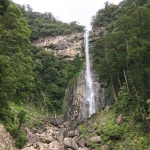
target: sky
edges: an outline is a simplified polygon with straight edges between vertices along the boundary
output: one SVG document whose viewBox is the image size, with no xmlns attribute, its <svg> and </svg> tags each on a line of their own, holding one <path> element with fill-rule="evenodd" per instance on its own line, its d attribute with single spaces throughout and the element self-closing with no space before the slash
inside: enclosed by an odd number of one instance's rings
<svg viewBox="0 0 150 150">
<path fill-rule="evenodd" d="M 89 29 L 91 28 L 90 24 L 92 16 L 96 14 L 96 13 L 99 9 L 104 8 L 104 3 L 107 1 L 111 2 L 109 3 L 118 4 L 118 3 L 123 0 L 13 0 L 15 3 L 20 4 L 29 4 L 33 9 L 33 11 L 36 11 L 44 13 L 45 12 L 51 12 L 54 16 L 56 18 L 61 21 L 69 23 L 69 22 L 73 21 L 77 21 L 79 23 L 77 24 L 83 25 L 87 27 L 87 29 Z"/>
</svg>

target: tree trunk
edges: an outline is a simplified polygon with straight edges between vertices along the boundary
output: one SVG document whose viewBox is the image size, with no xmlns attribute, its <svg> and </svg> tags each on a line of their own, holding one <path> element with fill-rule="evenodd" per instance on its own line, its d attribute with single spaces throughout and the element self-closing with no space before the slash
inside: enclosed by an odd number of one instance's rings
<svg viewBox="0 0 150 150">
<path fill-rule="evenodd" d="M 127 79 L 126 75 L 125 70 L 123 70 L 124 74 L 125 80 L 128 90 L 129 90 Z"/>
<path fill-rule="evenodd" d="M 109 76 L 112 83 L 112 88 L 115 101 L 116 102 L 117 102 L 117 98 L 115 90 L 113 83 L 113 81 L 109 72 Z M 106 55 L 107 65 L 109 64 L 108 55 L 106 44 L 106 40 L 105 42 L 105 51 Z"/>
</svg>

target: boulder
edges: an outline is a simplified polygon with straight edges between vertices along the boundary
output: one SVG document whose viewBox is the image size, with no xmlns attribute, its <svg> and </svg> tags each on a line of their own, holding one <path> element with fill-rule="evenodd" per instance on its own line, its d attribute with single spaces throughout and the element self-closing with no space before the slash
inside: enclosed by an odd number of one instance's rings
<svg viewBox="0 0 150 150">
<path fill-rule="evenodd" d="M 91 142 L 98 143 L 100 143 L 102 140 L 100 136 L 95 136 L 90 138 Z"/>
<path fill-rule="evenodd" d="M 129 121 L 131 122 L 129 122 L 131 126 L 136 124 L 136 120 L 133 118 L 133 119 Z"/>
<path fill-rule="evenodd" d="M 44 138 L 46 137 L 41 137 L 40 140 L 41 142 L 49 144 L 50 142 L 54 141 L 54 138 L 50 136 L 48 137 Z"/>
<path fill-rule="evenodd" d="M 107 105 L 105 109 L 106 112 L 108 112 L 110 107 Z"/>
<path fill-rule="evenodd" d="M 53 126 L 58 126 L 58 123 L 56 118 L 50 118 L 50 124 L 55 125 Z"/>
<path fill-rule="evenodd" d="M 109 150 L 109 146 L 107 145 L 103 145 L 102 148 L 102 150 Z"/>
<path fill-rule="evenodd" d="M 68 133 L 68 137 L 74 137 L 79 135 L 79 132 L 76 130 L 72 130 L 74 131 L 69 131 Z"/>
<path fill-rule="evenodd" d="M 20 150 L 37 150 L 32 146 L 30 147 L 26 147 Z"/>
<path fill-rule="evenodd" d="M 52 141 L 54 142 L 51 142 L 49 146 L 49 150 L 57 150 L 61 149 L 61 145 L 56 141 Z"/>
<path fill-rule="evenodd" d="M 79 146 L 82 148 L 84 148 L 86 144 L 86 142 L 84 138 L 82 138 L 79 142 Z"/>
<path fill-rule="evenodd" d="M 64 141 L 64 145 L 65 147 L 72 148 L 74 150 L 78 150 L 78 146 L 74 141 L 72 138 L 65 138 Z"/>
<path fill-rule="evenodd" d="M 74 137 L 73 138 L 74 141 L 77 145 L 79 143 L 80 137 L 76 136 Z"/>
<path fill-rule="evenodd" d="M 118 123 L 116 124 L 122 124 L 123 122 L 123 115 L 121 113 L 118 117 L 116 122 Z"/>
</svg>

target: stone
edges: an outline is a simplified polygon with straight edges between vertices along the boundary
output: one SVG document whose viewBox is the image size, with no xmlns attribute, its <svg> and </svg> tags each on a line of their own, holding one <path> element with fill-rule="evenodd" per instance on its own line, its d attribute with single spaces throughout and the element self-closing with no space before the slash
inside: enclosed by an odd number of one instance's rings
<svg viewBox="0 0 150 150">
<path fill-rule="evenodd" d="M 133 118 L 133 119 L 129 121 L 131 122 L 129 122 L 131 126 L 132 126 L 136 124 L 136 120 Z"/>
<path fill-rule="evenodd" d="M 76 130 L 72 130 L 74 131 L 69 131 L 68 133 L 68 137 L 74 137 L 79 135 L 79 132 Z"/>
<path fill-rule="evenodd" d="M 72 138 L 66 138 L 65 137 L 64 142 L 65 147 L 72 148 L 74 150 L 78 150 L 78 146 L 74 141 Z"/>
<path fill-rule="evenodd" d="M 82 148 L 84 148 L 86 144 L 86 142 L 84 138 L 82 138 L 79 142 L 79 146 Z"/>
<path fill-rule="evenodd" d="M 102 150 L 109 150 L 109 146 L 107 145 L 103 145 L 102 148 Z"/>
<path fill-rule="evenodd" d="M 40 141 L 39 137 L 35 136 L 37 135 L 31 134 L 28 133 L 27 136 L 27 140 L 28 140 L 27 144 L 33 144 Z"/>
<path fill-rule="evenodd" d="M 15 143 L 14 139 L 10 136 L 9 132 L 7 132 L 4 126 L 0 124 L 0 150 L 5 150 L 10 148 L 12 150 L 17 150 L 16 146 L 15 148 Z"/>
<path fill-rule="evenodd" d="M 44 138 L 46 137 L 41 137 L 40 140 L 41 142 L 49 144 L 50 142 L 54 141 L 54 138 L 50 136 L 48 137 Z"/>
<path fill-rule="evenodd" d="M 122 124 L 123 122 L 123 115 L 121 113 L 118 117 L 116 122 L 118 123 L 116 124 Z"/>
<path fill-rule="evenodd" d="M 105 109 L 106 112 L 108 112 L 110 107 L 107 105 Z"/>
<path fill-rule="evenodd" d="M 102 140 L 100 136 L 95 136 L 90 138 L 91 142 L 96 143 L 100 143 Z"/>
<path fill-rule="evenodd" d="M 36 150 L 32 145 L 31 147 L 27 147 L 20 150 Z"/>
<path fill-rule="evenodd" d="M 50 124 L 55 125 L 53 126 L 58 126 L 58 123 L 56 118 L 50 118 Z"/>
<path fill-rule="evenodd" d="M 57 56 L 59 58 L 65 58 L 67 60 L 73 60 L 75 58 L 76 54 L 79 54 L 79 56 L 82 56 L 84 55 L 81 55 L 82 51 L 83 44 L 84 40 L 84 33 L 82 32 L 73 32 L 72 34 L 66 35 L 61 35 L 53 37 L 49 37 L 41 38 L 37 40 L 36 40 L 32 43 L 34 44 L 38 47 L 42 47 L 46 50 L 45 51 L 53 52 L 55 56 Z"/>
<path fill-rule="evenodd" d="M 88 150 L 90 149 L 86 147 L 82 148 L 80 146 L 78 150 Z"/>
<path fill-rule="evenodd" d="M 76 137 L 73 137 L 74 142 L 77 144 L 79 143 L 80 137 L 78 136 L 74 136 Z"/>
<path fill-rule="evenodd" d="M 52 150 L 57 150 L 61 149 L 61 145 L 56 141 L 54 141 L 50 143 L 49 148 L 50 150 L 54 149 Z"/>
</svg>

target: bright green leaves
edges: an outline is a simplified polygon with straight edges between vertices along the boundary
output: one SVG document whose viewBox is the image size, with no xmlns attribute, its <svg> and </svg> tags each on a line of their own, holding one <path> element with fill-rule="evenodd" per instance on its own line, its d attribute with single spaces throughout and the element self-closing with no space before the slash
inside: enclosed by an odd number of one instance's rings
<svg viewBox="0 0 150 150">
<path fill-rule="evenodd" d="M 99 10 L 99 12 L 93 21 L 93 27 L 97 27 L 101 25 L 107 30 L 107 34 L 100 37 L 94 44 L 92 52 L 94 56 L 94 67 L 98 73 L 100 79 L 108 90 L 110 90 L 110 93 L 115 93 L 119 96 L 116 105 L 117 111 L 126 114 L 130 112 L 139 118 L 141 117 L 146 122 L 148 131 L 150 132 L 149 123 L 145 120 L 147 115 L 148 111 L 149 104 L 146 104 L 146 100 L 150 97 L 150 44 L 150 9 L 148 1 L 132 0 L 126 0 L 121 2 L 114 12 L 117 12 L 115 16 L 117 20 L 111 20 L 111 16 L 107 15 L 109 21 L 109 25 L 104 23 L 106 20 L 103 18 L 109 11 L 110 4 L 102 10 Z M 114 97 L 109 97 L 112 99 Z"/>
<path fill-rule="evenodd" d="M 21 12 L 17 7 L 11 4 L 9 5 L 8 11 L 4 17 L 0 19 L 0 34 L 1 32 L 0 39 L 0 50 L 1 54 L 12 55 L 21 51 L 22 51 L 26 52 L 29 44 L 30 30 L 29 30 L 25 21 L 22 17 Z"/>
<path fill-rule="evenodd" d="M 63 99 L 65 95 L 65 90 L 67 87 L 69 82 L 71 82 L 79 72 L 81 68 L 83 61 L 82 62 L 77 54 L 76 58 L 72 61 L 68 61 L 61 59 L 59 59 L 52 54 L 47 52 L 42 49 L 34 47 L 32 47 L 33 67 L 34 70 L 35 84 L 34 90 L 32 98 L 36 106 L 41 108 L 42 107 L 53 113 L 61 113 L 63 108 Z"/>
<path fill-rule="evenodd" d="M 7 12 L 0 20 L 0 61 L 1 65 L 0 72 L 1 80 L 0 82 L 1 86 L 0 90 L 1 96 L 6 95 L 0 98 L 2 99 L 0 100 L 11 100 L 17 102 L 15 103 L 25 102 L 27 98 L 29 93 L 32 89 L 33 85 L 32 68 L 31 64 L 32 62 L 31 57 L 27 56 L 29 55 L 29 44 L 30 30 L 29 30 L 25 21 L 22 17 L 22 14 L 18 7 L 12 4 L 10 4 Z"/>
</svg>

